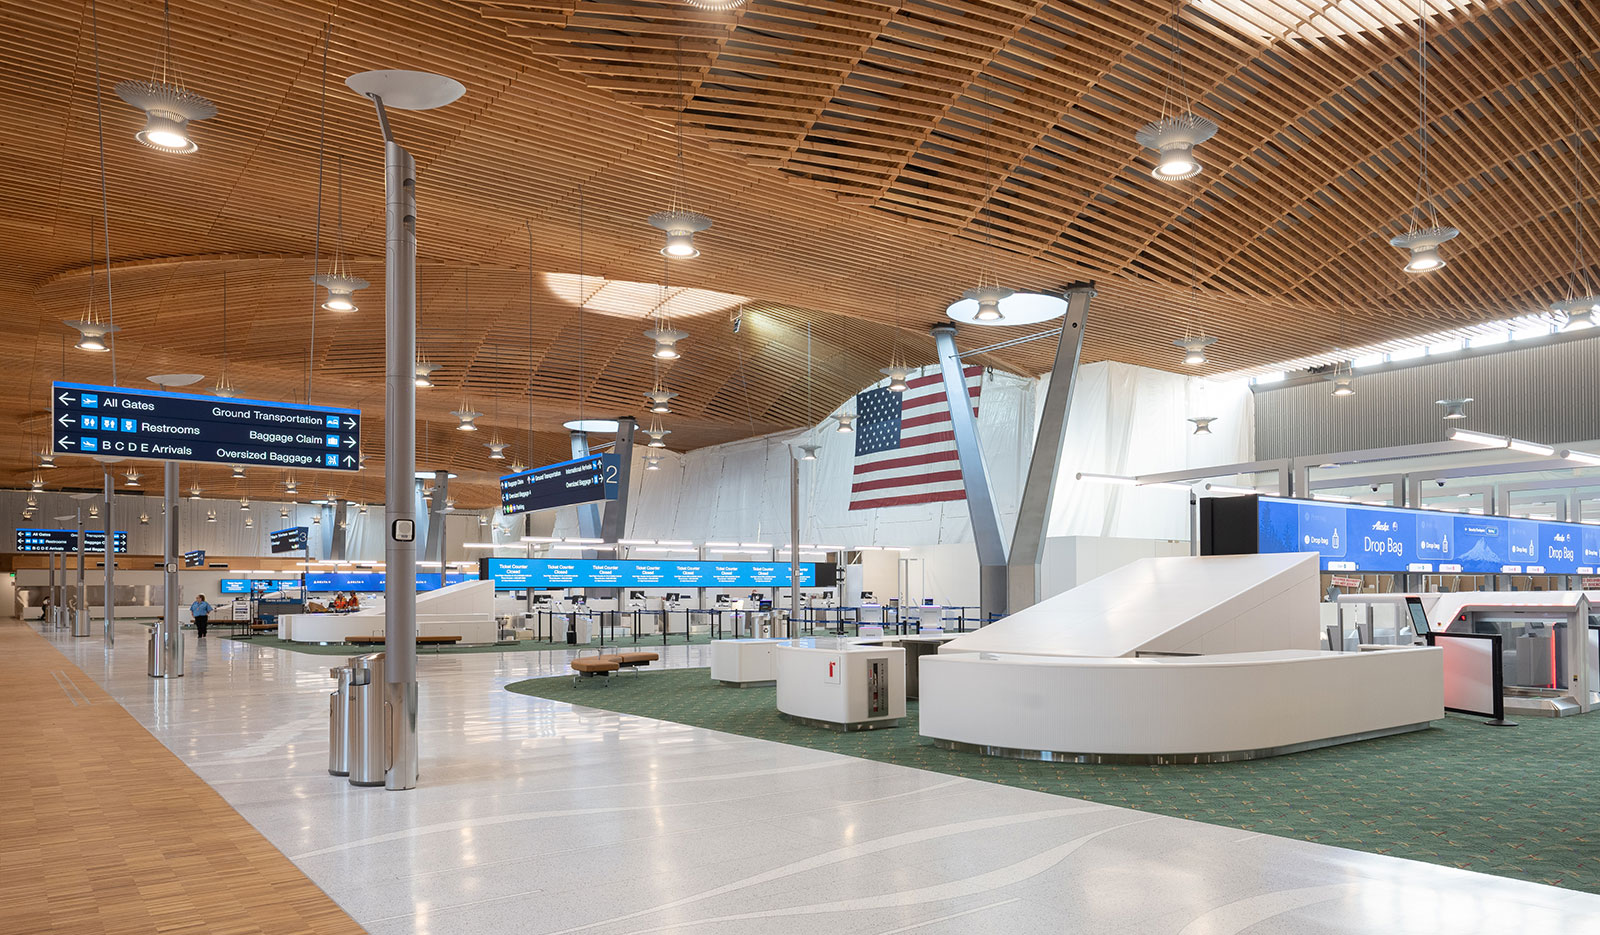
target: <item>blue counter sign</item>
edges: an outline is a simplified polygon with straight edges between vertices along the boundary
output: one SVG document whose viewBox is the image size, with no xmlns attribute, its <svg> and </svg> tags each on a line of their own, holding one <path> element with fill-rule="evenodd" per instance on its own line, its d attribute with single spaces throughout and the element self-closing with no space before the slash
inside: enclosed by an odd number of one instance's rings
<svg viewBox="0 0 1600 935">
<path fill-rule="evenodd" d="M 148 459 L 347 471 L 359 470 L 361 412 L 354 409 L 218 397 L 172 392 L 58 382 L 52 385 L 52 450 L 56 454 L 86 454 Z"/>
</svg>

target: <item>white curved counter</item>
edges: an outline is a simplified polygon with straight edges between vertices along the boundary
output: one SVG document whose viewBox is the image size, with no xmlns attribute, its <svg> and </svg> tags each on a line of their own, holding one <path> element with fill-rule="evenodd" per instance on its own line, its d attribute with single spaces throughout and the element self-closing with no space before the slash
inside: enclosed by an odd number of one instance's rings
<svg viewBox="0 0 1600 935">
<path fill-rule="evenodd" d="M 1284 650 L 1183 657 L 1101 658 L 945 653 L 921 660 L 920 733 L 944 745 L 1018 757 L 1088 761 L 1215 762 L 1262 757 L 1422 728 L 1443 716 L 1443 653 L 1433 647 L 1404 647 L 1357 653 Z"/>
</svg>

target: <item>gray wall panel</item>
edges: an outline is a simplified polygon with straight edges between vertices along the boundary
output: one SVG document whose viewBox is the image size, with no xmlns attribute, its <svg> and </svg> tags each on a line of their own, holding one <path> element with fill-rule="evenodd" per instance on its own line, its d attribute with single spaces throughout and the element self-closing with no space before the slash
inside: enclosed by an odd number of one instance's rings
<svg viewBox="0 0 1600 935">
<path fill-rule="evenodd" d="M 1256 457 L 1262 459 L 1444 440 L 1452 426 L 1548 443 L 1600 439 L 1600 340 L 1588 336 L 1527 347 L 1482 352 L 1378 372 L 1358 373 L 1354 397 L 1332 398 L 1332 383 L 1320 380 L 1297 385 L 1260 385 L 1255 396 Z M 1436 399 L 1473 396 L 1465 421 L 1443 422 Z"/>
</svg>

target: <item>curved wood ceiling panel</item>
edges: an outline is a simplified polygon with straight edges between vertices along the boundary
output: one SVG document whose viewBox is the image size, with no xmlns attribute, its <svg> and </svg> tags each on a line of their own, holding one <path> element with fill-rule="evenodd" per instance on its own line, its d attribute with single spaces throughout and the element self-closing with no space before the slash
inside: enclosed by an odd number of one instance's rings
<svg viewBox="0 0 1600 935">
<path fill-rule="evenodd" d="M 916 364 L 933 359 L 926 329 L 985 266 L 1016 288 L 1051 289 L 1081 278 L 1099 282 L 1084 354 L 1166 368 L 1195 304 L 1218 341 L 1214 372 L 1538 308 L 1565 292 L 1572 265 L 1574 107 L 1590 144 L 1600 115 L 1600 7 L 1580 0 L 1431 0 L 1434 176 L 1447 217 L 1463 230 L 1442 273 L 1408 277 L 1386 239 L 1411 202 L 1417 162 L 1415 24 L 1393 0 L 1206 0 L 1184 7 L 1183 62 L 1195 105 L 1223 126 L 1200 153 L 1207 172 L 1181 185 L 1156 184 L 1132 133 L 1158 114 L 1176 33 L 1166 0 L 756 0 L 731 13 L 701 11 L 676 0 L 300 0 L 222 5 L 185 0 L 173 3 L 174 52 L 190 87 L 218 102 L 220 114 L 195 126 L 198 154 L 168 158 L 133 143 L 140 116 L 109 92 L 113 82 L 149 73 L 161 31 L 158 0 L 122 0 L 98 8 L 119 380 L 170 370 L 220 372 L 222 274 L 228 274 L 228 375 L 244 394 L 305 399 L 339 402 L 369 411 L 368 453 L 382 463 L 382 156 L 371 108 L 341 85 L 344 75 L 375 67 L 424 68 L 460 78 L 468 95 L 442 111 L 395 115 L 396 130 L 419 163 L 419 343 L 440 369 L 437 389 L 418 394 L 428 460 L 461 470 L 461 506 L 493 502 L 488 433 L 455 433 L 449 412 L 467 398 L 525 462 L 560 460 L 569 448 L 559 423 L 574 416 L 637 412 L 655 377 L 641 317 L 577 309 L 553 283 L 574 277 L 695 287 L 748 297 L 737 336 L 726 308 L 679 316 L 685 356 L 662 371 L 675 399 L 671 447 L 690 448 L 811 423 L 846 401 L 898 352 Z M 0 363 L 27 377 L 1 402 L 0 467 L 14 484 L 29 477 L 50 378 L 110 381 L 109 356 L 62 351 L 68 320 L 86 309 L 90 231 L 100 217 L 94 45 L 88 4 L 0 1 L 0 83 L 13 125 L 32 132 L 0 165 L 0 295 L 9 328 Z M 705 255 L 665 270 L 646 217 L 671 199 L 680 115 L 689 206 L 716 219 L 697 239 Z M 313 345 L 312 254 L 332 251 L 338 176 L 343 175 L 344 253 L 370 283 L 353 314 L 316 313 Z M 187 468 L 208 492 L 272 496 L 282 477 Z M 1032 375 L 1049 367 L 1052 349 L 1042 342 L 1002 350 L 982 362 Z M 303 481 L 363 500 L 381 496 L 381 473 Z M 51 484 L 94 484 L 94 467 L 57 469 Z M 963 333 L 967 347 L 1015 337 L 1026 328 Z M 323 26 L 331 23 L 325 123 L 321 98 Z M 816 361 L 808 394 L 805 346 L 809 328 Z M 1600 191 L 1595 159 L 1589 160 L 1587 191 Z"/>
</svg>

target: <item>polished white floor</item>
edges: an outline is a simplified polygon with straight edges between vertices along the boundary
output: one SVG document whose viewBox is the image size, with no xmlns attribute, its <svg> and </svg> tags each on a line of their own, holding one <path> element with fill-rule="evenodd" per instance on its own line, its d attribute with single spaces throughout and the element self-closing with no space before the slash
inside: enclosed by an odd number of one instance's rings
<svg viewBox="0 0 1600 935">
<path fill-rule="evenodd" d="M 1106 806 L 507 693 L 505 682 L 564 671 L 565 652 L 420 656 L 422 785 L 408 793 L 356 788 L 326 773 L 328 669 L 340 661 L 189 634 L 187 677 L 163 682 L 145 676 L 144 627 L 123 624 L 110 653 L 99 639 L 47 635 L 372 933 L 801 933 L 814 934 L 1102 933 L 1204 935 L 1287 933 L 1600 933 L 1600 897 Z M 663 661 L 671 666 L 706 665 L 706 647 L 673 647 Z"/>
</svg>

